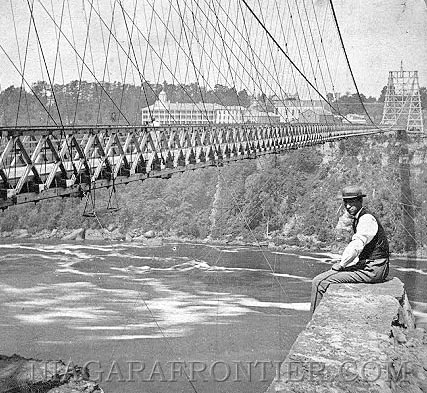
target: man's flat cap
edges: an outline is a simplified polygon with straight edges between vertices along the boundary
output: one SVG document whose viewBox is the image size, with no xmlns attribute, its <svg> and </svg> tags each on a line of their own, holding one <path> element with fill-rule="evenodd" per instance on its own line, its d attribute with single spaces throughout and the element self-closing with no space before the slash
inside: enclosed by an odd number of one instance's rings
<svg viewBox="0 0 427 393">
<path fill-rule="evenodd" d="M 342 189 L 342 199 L 349 199 L 361 197 L 366 197 L 366 194 L 363 193 L 361 187 L 357 186 L 348 186 Z"/>
</svg>

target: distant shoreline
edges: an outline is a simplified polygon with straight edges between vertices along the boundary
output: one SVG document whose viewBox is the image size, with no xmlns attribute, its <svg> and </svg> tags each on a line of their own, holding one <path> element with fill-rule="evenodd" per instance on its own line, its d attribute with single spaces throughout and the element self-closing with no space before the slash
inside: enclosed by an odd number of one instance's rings
<svg viewBox="0 0 427 393">
<path fill-rule="evenodd" d="M 61 242 L 83 244 L 86 242 L 105 243 L 133 243 L 150 247 L 159 247 L 165 244 L 172 244 L 177 243 L 216 246 L 239 247 L 256 247 L 272 251 L 296 251 L 325 254 L 332 259 L 339 256 L 344 244 L 332 244 L 329 248 L 322 245 L 318 247 L 289 244 L 285 242 L 278 244 L 271 240 L 257 241 L 244 240 L 240 238 L 224 238 L 220 239 L 208 238 L 201 239 L 176 236 L 162 236 L 154 234 L 153 236 L 146 237 L 142 235 L 132 236 L 128 233 L 124 234 L 112 231 L 105 230 L 85 230 L 86 234 L 89 232 L 90 237 L 77 237 L 82 230 L 82 228 L 71 230 L 56 230 L 50 231 L 44 230 L 34 234 L 30 234 L 27 230 L 20 229 L 9 232 L 0 232 L 0 243 L 5 241 L 18 242 L 44 240 L 56 242 Z M 398 253 L 392 252 L 390 256 L 415 258 L 426 257 L 427 250 L 423 249 L 416 252 Z"/>
</svg>

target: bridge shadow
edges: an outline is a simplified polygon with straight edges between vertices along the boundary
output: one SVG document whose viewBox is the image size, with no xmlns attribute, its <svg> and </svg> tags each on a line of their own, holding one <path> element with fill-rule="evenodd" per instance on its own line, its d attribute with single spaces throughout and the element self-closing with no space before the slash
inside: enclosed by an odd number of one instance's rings
<svg viewBox="0 0 427 393">
<path fill-rule="evenodd" d="M 399 146 L 399 163 L 400 185 L 400 203 L 402 207 L 402 219 L 405 235 L 405 251 L 411 254 L 416 255 L 417 248 L 414 218 L 414 204 L 412 191 L 410 182 L 411 178 L 407 132 L 403 130 L 399 130 L 397 133 L 397 138 Z M 412 264 L 413 259 L 408 259 L 408 265 Z"/>
</svg>

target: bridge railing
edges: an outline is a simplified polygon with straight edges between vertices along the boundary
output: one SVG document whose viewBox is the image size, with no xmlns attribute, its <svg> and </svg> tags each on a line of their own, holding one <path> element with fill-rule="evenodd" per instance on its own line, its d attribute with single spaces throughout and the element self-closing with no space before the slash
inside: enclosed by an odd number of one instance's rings
<svg viewBox="0 0 427 393">
<path fill-rule="evenodd" d="M 149 177 L 168 177 L 174 173 L 245 159 L 254 158 L 261 155 L 279 153 L 292 149 L 298 149 L 344 138 L 372 134 L 378 132 L 378 128 L 358 125 L 304 124 L 258 124 L 248 123 L 207 126 L 193 125 L 174 125 L 158 127 L 138 126 L 39 127 L 0 128 L 0 209 L 10 205 L 69 195 L 81 195 L 93 189 L 145 179 Z"/>
</svg>

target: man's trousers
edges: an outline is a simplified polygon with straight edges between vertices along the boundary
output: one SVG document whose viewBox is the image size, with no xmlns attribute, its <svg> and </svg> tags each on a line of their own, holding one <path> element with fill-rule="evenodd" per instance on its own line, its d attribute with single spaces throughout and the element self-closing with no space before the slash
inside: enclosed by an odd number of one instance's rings
<svg viewBox="0 0 427 393">
<path fill-rule="evenodd" d="M 384 282 L 389 272 L 389 258 L 384 258 L 382 259 L 359 261 L 356 265 L 341 271 L 330 270 L 320 274 L 314 278 L 312 282 L 311 301 L 311 313 L 313 313 L 330 284 L 337 283 L 375 283 Z"/>
</svg>

